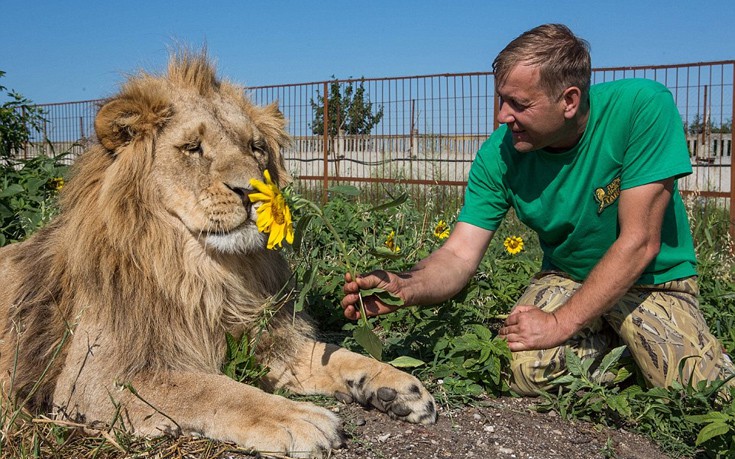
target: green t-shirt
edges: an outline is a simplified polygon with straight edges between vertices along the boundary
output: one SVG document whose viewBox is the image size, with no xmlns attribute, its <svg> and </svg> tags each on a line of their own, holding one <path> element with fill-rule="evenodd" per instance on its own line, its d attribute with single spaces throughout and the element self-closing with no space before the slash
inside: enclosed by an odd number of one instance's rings
<svg viewBox="0 0 735 459">
<path fill-rule="evenodd" d="M 628 79 L 593 85 L 590 90 L 590 114 L 584 134 L 574 149 L 561 153 L 552 153 L 542 150 L 521 154 L 514 149 L 511 134 L 505 124 L 496 130 L 481 147 L 470 171 L 464 204 L 458 220 L 492 231 L 497 229 L 508 210 L 513 207 L 521 221 L 538 233 L 544 255 L 543 269 L 561 270 L 580 282 L 584 280 L 620 234 L 617 213 L 620 191 L 668 178 L 689 175 L 692 170 L 681 119 L 671 94 L 665 86 L 651 80 Z M 660 252 L 638 280 L 638 284 L 658 284 L 696 274 L 696 260 L 684 204 L 676 186 L 664 217 Z"/>
</svg>

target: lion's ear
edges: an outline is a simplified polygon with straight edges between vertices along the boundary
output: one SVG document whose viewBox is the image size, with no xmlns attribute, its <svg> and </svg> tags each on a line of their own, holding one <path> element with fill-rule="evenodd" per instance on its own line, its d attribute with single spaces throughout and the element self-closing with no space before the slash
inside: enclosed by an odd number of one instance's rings
<svg viewBox="0 0 735 459">
<path fill-rule="evenodd" d="M 169 103 L 161 99 L 156 99 L 149 97 L 128 97 L 122 96 L 109 101 L 100 108 L 95 119 L 95 132 L 101 144 L 108 150 L 113 151 L 135 139 L 152 135 L 165 124 L 172 114 L 172 109 Z"/>
<path fill-rule="evenodd" d="M 287 121 L 281 112 L 278 107 L 278 103 L 275 102 L 261 108 L 261 112 L 257 124 L 260 131 L 268 137 L 273 154 L 269 168 L 272 174 L 276 174 L 278 185 L 283 186 L 292 181 L 292 177 L 287 171 L 281 151 L 289 145 L 291 140 L 286 128 Z"/>
</svg>

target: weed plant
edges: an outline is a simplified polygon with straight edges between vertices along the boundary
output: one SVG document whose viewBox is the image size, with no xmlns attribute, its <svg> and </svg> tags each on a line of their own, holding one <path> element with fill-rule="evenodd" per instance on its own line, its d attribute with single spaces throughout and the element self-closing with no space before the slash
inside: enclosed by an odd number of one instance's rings
<svg viewBox="0 0 735 459">
<path fill-rule="evenodd" d="M 7 158 L 0 162 L 0 246 L 25 239 L 38 228 L 48 222 L 57 213 L 56 200 L 56 195 L 63 186 L 68 167 L 61 162 L 64 155 L 57 156 L 40 156 L 27 160 L 22 160 Z"/>
</svg>

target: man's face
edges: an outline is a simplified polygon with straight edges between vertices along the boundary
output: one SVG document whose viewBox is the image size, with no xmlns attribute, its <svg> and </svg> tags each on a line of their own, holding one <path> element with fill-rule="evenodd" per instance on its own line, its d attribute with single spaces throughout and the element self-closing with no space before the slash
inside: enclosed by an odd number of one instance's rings
<svg viewBox="0 0 735 459">
<path fill-rule="evenodd" d="M 518 64 L 509 74 L 506 80 L 495 88 L 500 97 L 500 107 L 498 117 L 499 122 L 507 125 L 512 133 L 514 147 L 520 152 L 530 152 L 544 148 L 559 149 L 569 148 L 575 144 L 577 136 L 570 140 L 569 128 L 565 115 L 565 103 L 563 99 L 550 98 L 540 85 L 540 75 L 537 67 L 523 64 Z"/>
</svg>

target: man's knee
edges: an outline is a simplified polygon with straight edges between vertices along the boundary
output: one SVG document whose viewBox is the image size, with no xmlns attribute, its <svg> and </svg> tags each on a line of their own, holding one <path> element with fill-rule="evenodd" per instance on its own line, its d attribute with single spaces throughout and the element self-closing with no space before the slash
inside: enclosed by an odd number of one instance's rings
<svg viewBox="0 0 735 459">
<path fill-rule="evenodd" d="M 521 396 L 537 396 L 540 392 L 549 390 L 552 386 L 551 381 L 562 375 L 567 371 L 563 363 L 563 347 L 549 350 L 513 352 L 510 368 L 510 389 Z"/>
</svg>

